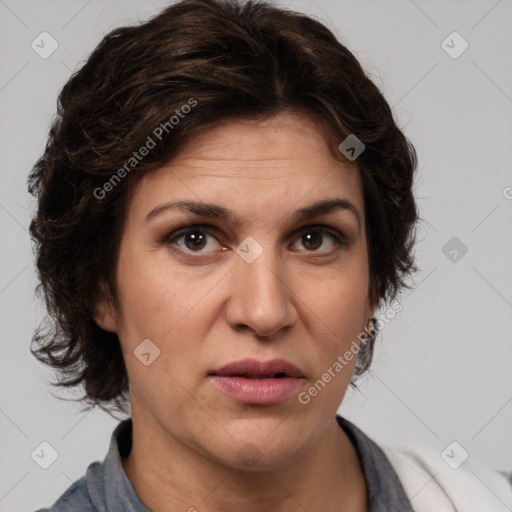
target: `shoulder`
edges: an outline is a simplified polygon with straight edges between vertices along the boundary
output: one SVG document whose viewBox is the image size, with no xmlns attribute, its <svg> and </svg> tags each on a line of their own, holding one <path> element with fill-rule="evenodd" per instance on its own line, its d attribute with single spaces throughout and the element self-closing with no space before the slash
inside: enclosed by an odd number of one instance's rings
<svg viewBox="0 0 512 512">
<path fill-rule="evenodd" d="M 128 454 L 131 448 L 131 440 L 132 428 L 131 417 L 119 423 L 112 433 L 107 454 L 103 462 L 95 461 L 88 466 L 85 476 L 73 483 L 59 498 L 51 507 L 39 509 L 35 512 L 106 512 L 110 510 L 132 510 L 134 504 L 140 503 L 134 490 L 124 472 L 122 465 L 122 456 Z"/>
<path fill-rule="evenodd" d="M 499 471 L 485 464 L 473 461 L 469 458 L 460 464 L 460 460 L 450 464 L 449 458 L 457 457 L 453 450 L 446 454 L 444 460 L 441 454 L 430 448 L 416 445 L 402 448 L 386 446 L 381 447 L 397 474 L 415 512 L 469 512 L 509 512 L 512 508 L 512 474 Z"/>
<path fill-rule="evenodd" d="M 87 474 L 69 486 L 66 490 L 57 500 L 53 505 L 47 508 L 38 509 L 36 512 L 103 512 L 102 508 L 97 508 L 91 500 L 90 489 L 91 480 L 101 469 L 101 464 L 97 463 L 93 463 L 88 467 Z"/>
</svg>

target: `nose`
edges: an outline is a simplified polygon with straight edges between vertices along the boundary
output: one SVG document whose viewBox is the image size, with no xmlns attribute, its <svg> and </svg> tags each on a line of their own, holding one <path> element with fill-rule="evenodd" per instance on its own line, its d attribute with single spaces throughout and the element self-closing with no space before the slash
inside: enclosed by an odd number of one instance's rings
<svg viewBox="0 0 512 512">
<path fill-rule="evenodd" d="M 226 311 L 227 321 L 234 330 L 248 330 L 257 336 L 266 337 L 272 337 L 294 324 L 297 318 L 297 311 L 294 304 L 294 295 L 283 271 L 282 264 L 269 250 L 265 250 L 255 261 L 249 263 L 242 258 L 237 256 L 231 274 L 231 292 Z"/>
</svg>

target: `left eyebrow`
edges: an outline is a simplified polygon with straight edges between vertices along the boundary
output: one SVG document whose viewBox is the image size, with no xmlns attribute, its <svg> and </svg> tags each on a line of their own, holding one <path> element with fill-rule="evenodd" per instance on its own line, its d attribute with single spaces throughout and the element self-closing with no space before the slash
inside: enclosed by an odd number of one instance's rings
<svg viewBox="0 0 512 512">
<path fill-rule="evenodd" d="M 334 199 L 329 199 L 320 201 L 308 206 L 295 211 L 292 217 L 295 222 L 301 222 L 308 219 L 328 214 L 338 210 L 343 210 L 351 212 L 356 218 L 359 228 L 361 225 L 361 217 L 356 207 L 346 199 L 336 198 Z"/>
<path fill-rule="evenodd" d="M 150 211 L 146 216 L 146 221 L 150 220 L 166 211 L 173 210 L 183 210 L 200 216 L 225 220 L 230 221 L 235 224 L 240 224 L 240 222 L 231 210 L 225 208 L 215 204 L 202 202 L 188 201 L 172 201 L 157 206 Z M 338 210 L 344 210 L 352 213 L 356 219 L 360 228 L 361 224 L 361 218 L 357 209 L 350 201 L 340 198 L 322 200 L 297 210 L 293 213 L 292 218 L 294 222 L 301 222 L 313 218 L 331 213 Z"/>
</svg>

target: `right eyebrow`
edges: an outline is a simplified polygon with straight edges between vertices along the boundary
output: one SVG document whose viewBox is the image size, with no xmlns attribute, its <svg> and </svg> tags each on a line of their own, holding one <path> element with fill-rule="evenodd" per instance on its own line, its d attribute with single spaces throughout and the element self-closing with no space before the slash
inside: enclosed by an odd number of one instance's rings
<svg viewBox="0 0 512 512">
<path fill-rule="evenodd" d="M 184 210 L 197 215 L 206 217 L 217 218 L 231 221 L 235 224 L 237 219 L 231 211 L 221 206 L 209 203 L 190 201 L 174 201 L 161 204 L 152 209 L 146 216 L 146 222 L 166 211 L 178 209 Z"/>
</svg>

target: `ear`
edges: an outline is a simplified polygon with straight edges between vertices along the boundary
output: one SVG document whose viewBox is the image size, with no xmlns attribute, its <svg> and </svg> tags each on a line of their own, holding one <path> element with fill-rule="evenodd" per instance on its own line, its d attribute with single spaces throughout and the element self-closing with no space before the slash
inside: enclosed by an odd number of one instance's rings
<svg viewBox="0 0 512 512">
<path fill-rule="evenodd" d="M 117 317 L 113 299 L 106 286 L 100 284 L 98 295 L 94 307 L 94 319 L 98 326 L 107 331 L 112 332 L 117 332 Z"/>
</svg>

